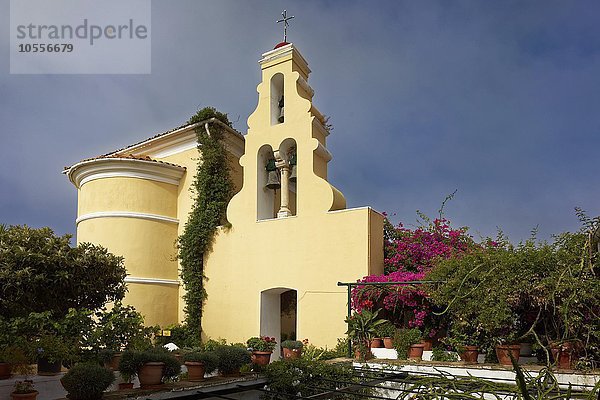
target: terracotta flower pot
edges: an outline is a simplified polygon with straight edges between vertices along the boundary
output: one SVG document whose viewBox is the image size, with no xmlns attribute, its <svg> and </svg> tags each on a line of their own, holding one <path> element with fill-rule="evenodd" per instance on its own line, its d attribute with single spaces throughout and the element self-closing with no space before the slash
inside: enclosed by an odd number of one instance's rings
<svg viewBox="0 0 600 400">
<path fill-rule="evenodd" d="M 557 363 L 557 367 L 561 369 L 573 369 L 573 366 L 577 360 L 577 356 L 575 347 L 572 342 L 565 342 L 557 348 L 557 353 L 555 356 Z"/>
<path fill-rule="evenodd" d="M 293 349 L 283 348 L 283 355 L 284 359 L 297 359 L 301 357 L 302 349 L 303 348 Z"/>
<path fill-rule="evenodd" d="M 424 351 L 432 351 L 433 345 L 433 340 L 431 339 L 422 339 L 421 342 L 421 344 L 424 344 Z"/>
<path fill-rule="evenodd" d="M 392 349 L 394 348 L 393 343 L 393 338 L 391 337 L 384 337 L 383 340 L 384 347 L 387 349 Z"/>
<path fill-rule="evenodd" d="M 114 353 L 112 357 L 107 366 L 110 370 L 114 371 L 118 370 L 118 369 L 122 354 L 121 352 L 116 352 L 118 353 Z"/>
<path fill-rule="evenodd" d="M 188 373 L 188 381 L 195 382 L 204 380 L 205 370 L 205 366 L 203 362 L 197 362 L 187 361 L 184 363 L 187 369 Z"/>
<path fill-rule="evenodd" d="M 412 344 L 408 350 L 408 358 L 412 360 L 422 360 L 422 357 L 425 345 L 423 343 L 420 343 L 416 344 Z"/>
<path fill-rule="evenodd" d="M 272 351 L 267 352 L 263 351 L 253 351 L 251 356 L 252 362 L 253 364 L 264 366 L 269 364 L 272 352 Z"/>
<path fill-rule="evenodd" d="M 370 349 L 367 349 L 366 353 L 363 359 L 362 354 L 359 348 L 356 348 L 354 353 L 355 355 L 355 360 L 368 360 L 373 358 L 373 355 Z"/>
<path fill-rule="evenodd" d="M 140 369 L 138 373 L 138 380 L 139 378 L 141 388 L 150 388 L 154 386 L 161 385 L 163 372 L 165 365 L 163 362 L 148 362 L 143 365 Z"/>
<path fill-rule="evenodd" d="M 461 350 L 462 350 L 459 354 L 460 359 L 464 362 L 470 364 L 476 364 L 477 362 L 479 352 L 478 351 L 478 346 L 462 346 Z"/>
<path fill-rule="evenodd" d="M 520 351 L 520 345 L 516 344 L 517 345 L 497 345 L 495 349 L 498 360 L 501 365 L 513 366 L 510 355 L 518 362 Z"/>
<path fill-rule="evenodd" d="M 370 347 L 373 348 L 379 348 L 383 347 L 383 342 L 382 338 L 373 338 L 370 342 Z"/>
<path fill-rule="evenodd" d="M 11 393 L 11 399 L 14 400 L 35 400 L 37 397 L 39 392 L 37 390 L 33 392 L 21 394 L 15 393 Z"/>
<path fill-rule="evenodd" d="M 11 365 L 8 363 L 4 362 L 0 362 L 0 380 L 7 379 L 11 377 Z"/>
<path fill-rule="evenodd" d="M 118 384 L 118 389 L 121 390 L 128 390 L 133 389 L 134 384 L 131 382 L 122 382 Z"/>
</svg>

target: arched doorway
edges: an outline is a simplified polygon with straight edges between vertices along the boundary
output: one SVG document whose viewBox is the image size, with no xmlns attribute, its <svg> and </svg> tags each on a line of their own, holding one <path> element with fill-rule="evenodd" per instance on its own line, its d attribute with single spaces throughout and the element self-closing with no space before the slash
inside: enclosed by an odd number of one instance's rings
<svg viewBox="0 0 600 400">
<path fill-rule="evenodd" d="M 278 345 L 274 351 L 271 360 L 274 361 L 279 359 L 280 355 L 280 345 L 282 341 L 288 339 L 295 340 L 297 333 L 297 290 L 282 287 L 265 290 L 261 292 L 260 331 L 260 336 L 268 336 L 276 338 Z"/>
</svg>

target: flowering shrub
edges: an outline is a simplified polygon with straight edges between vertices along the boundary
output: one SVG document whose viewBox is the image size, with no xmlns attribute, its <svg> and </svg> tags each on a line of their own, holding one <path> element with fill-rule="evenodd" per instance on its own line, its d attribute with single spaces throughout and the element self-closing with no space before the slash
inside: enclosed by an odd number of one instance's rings
<svg viewBox="0 0 600 400">
<path fill-rule="evenodd" d="M 401 223 L 394 227 L 387 219 L 385 223 L 385 246 L 384 275 L 368 275 L 358 282 L 370 283 L 375 282 L 408 282 L 423 281 L 437 259 L 445 259 L 465 252 L 477 245 L 467 233 L 467 228 L 453 229 L 447 219 L 441 218 L 431 221 L 425 218 L 426 225 L 412 230 L 404 227 Z M 397 285 L 373 286 L 357 286 L 352 293 L 352 306 L 357 312 L 381 308 L 385 317 L 397 325 L 410 328 L 418 328 L 431 337 L 435 336 L 443 323 L 440 318 L 433 314 L 434 306 L 430 301 L 425 287 L 418 284 L 401 284 Z"/>
<path fill-rule="evenodd" d="M 420 226 L 413 230 L 406 228 L 400 222 L 395 228 L 387 221 L 385 250 L 384 273 L 389 274 L 396 271 L 416 272 L 426 272 L 433 266 L 433 262 L 438 258 L 448 258 L 455 254 L 467 251 L 474 243 L 471 237 L 466 234 L 468 228 L 453 229 L 447 219 L 439 218 L 429 222 L 427 226 Z"/>
<path fill-rule="evenodd" d="M 247 340 L 247 344 L 249 349 L 253 351 L 258 351 L 269 352 L 274 350 L 277 343 L 276 339 L 274 337 L 263 336 L 259 337 L 253 337 Z"/>
</svg>

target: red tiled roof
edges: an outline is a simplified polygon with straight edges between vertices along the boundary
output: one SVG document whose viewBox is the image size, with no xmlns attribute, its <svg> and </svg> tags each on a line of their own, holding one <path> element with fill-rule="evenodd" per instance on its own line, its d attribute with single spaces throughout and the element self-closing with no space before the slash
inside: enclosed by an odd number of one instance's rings
<svg viewBox="0 0 600 400">
<path fill-rule="evenodd" d="M 137 156 L 132 154 L 120 153 L 116 153 L 111 153 L 95 157 L 84 159 L 77 163 L 77 164 L 88 161 L 103 159 L 128 159 L 146 161 L 158 163 L 173 166 L 182 168 L 186 170 L 186 167 L 176 164 L 158 160 L 152 159 L 151 157 L 142 155 Z M 64 171 L 69 169 L 72 167 L 64 167 Z"/>
<path fill-rule="evenodd" d="M 139 145 L 169 134 L 176 131 L 192 125 L 197 125 L 198 123 L 193 124 L 187 123 L 164 132 L 155 135 L 151 137 L 138 142 L 113 151 L 96 157 L 93 157 L 82 160 L 75 164 L 78 164 L 82 162 L 105 158 L 124 158 L 135 159 L 154 162 L 185 168 L 185 167 L 175 164 L 157 160 L 151 158 L 143 155 L 135 156 L 133 154 L 121 153 L 126 150 Z M 238 131 L 230 127 L 226 127 L 232 131 L 243 139 L 243 135 Z M 218 120 L 214 121 L 225 126 L 221 121 Z M 71 167 L 64 167 L 64 170 L 67 170 Z M 211 120 L 215 120 L 215 118 L 211 118 Z"/>
</svg>

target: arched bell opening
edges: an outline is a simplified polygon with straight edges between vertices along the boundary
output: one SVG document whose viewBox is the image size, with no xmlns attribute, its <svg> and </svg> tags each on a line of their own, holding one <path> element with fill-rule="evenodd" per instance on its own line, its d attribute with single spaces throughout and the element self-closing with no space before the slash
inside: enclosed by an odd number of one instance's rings
<svg viewBox="0 0 600 400">
<path fill-rule="evenodd" d="M 263 336 L 275 337 L 278 344 L 271 357 L 271 361 L 275 361 L 279 359 L 281 354 L 281 342 L 285 340 L 297 340 L 297 314 L 297 292 L 295 289 L 279 287 L 262 291 L 260 303 L 260 335 Z"/>
<path fill-rule="evenodd" d="M 270 83 L 270 97 L 271 125 L 276 125 L 284 122 L 284 77 L 282 73 L 277 73 L 272 76 Z"/>
<path fill-rule="evenodd" d="M 281 187 L 281 179 L 279 171 L 276 166 L 273 150 L 270 145 L 263 145 L 259 150 L 257 156 L 257 220 L 271 219 L 275 217 L 279 207 L 279 198 L 278 194 Z"/>
</svg>

